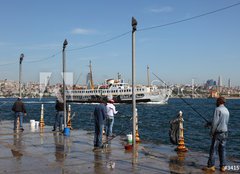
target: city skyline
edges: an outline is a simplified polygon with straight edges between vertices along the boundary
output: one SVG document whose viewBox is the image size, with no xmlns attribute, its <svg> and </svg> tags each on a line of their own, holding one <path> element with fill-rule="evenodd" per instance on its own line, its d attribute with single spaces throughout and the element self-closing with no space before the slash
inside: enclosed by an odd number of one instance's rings
<svg viewBox="0 0 240 174">
<path fill-rule="evenodd" d="M 229 78 L 232 86 L 240 86 L 240 81 L 238 77 L 239 71 L 238 65 L 240 65 L 238 52 L 240 36 L 240 25 L 237 21 L 240 14 L 240 1 L 234 0 L 192 1 L 188 0 L 180 2 L 176 1 L 166 2 L 153 0 L 149 1 L 129 1 L 113 2 L 108 0 L 100 1 L 73 1 L 69 2 L 53 0 L 49 2 L 45 0 L 37 2 L 27 0 L 19 1 L 14 0 L 10 2 L 6 1 L 1 3 L 0 16 L 2 23 L 0 35 L 1 39 L 0 44 L 1 60 L 0 67 L 1 71 L 0 79 L 18 80 L 18 74 L 20 54 L 24 54 L 23 65 L 23 81 L 39 81 L 39 73 L 44 72 L 52 72 L 52 83 L 61 83 L 62 57 L 61 53 L 63 41 L 67 39 L 69 43 L 66 50 L 67 71 L 74 73 L 74 84 L 79 78 L 78 83 L 85 84 L 86 76 L 89 71 L 88 63 L 92 61 L 94 83 L 98 84 L 109 78 L 116 78 L 119 72 L 126 81 L 131 80 L 131 19 L 133 15 L 138 21 L 136 36 L 136 77 L 137 83 L 147 83 L 147 64 L 150 68 L 150 72 L 156 74 L 167 83 L 174 84 L 191 84 L 191 80 L 195 78 L 195 83 L 202 84 L 209 79 L 217 79 L 221 75 L 223 85 L 227 86 Z M 156 79 L 151 74 L 151 80 Z"/>
</svg>

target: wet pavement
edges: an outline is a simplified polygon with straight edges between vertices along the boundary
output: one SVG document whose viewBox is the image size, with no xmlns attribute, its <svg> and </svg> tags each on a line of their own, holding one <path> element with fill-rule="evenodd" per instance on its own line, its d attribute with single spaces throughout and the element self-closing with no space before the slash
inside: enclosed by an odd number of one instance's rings
<svg viewBox="0 0 240 174">
<path fill-rule="evenodd" d="M 106 174 L 137 173 L 144 174 L 148 173 L 169 174 L 206 173 L 200 169 L 206 166 L 208 154 L 189 151 L 186 153 L 178 153 L 174 151 L 175 146 L 158 145 L 143 143 L 138 144 L 137 149 L 136 161 L 137 163 L 133 165 L 133 156 L 132 151 L 125 150 L 124 146 L 126 143 L 125 137 L 115 137 L 106 148 L 95 151 L 93 151 L 93 132 L 89 132 L 81 130 L 70 130 L 70 136 L 65 136 L 59 132 L 52 132 L 52 126 L 45 126 L 42 130 L 38 127 L 31 127 L 30 124 L 24 123 L 24 132 L 13 132 L 13 122 L 7 121 L 2 121 L 0 125 L 0 173 L 32 173 L 36 174 L 40 173 L 61 174 L 88 173 Z M 236 171 L 231 170 L 224 173 L 239 173 L 240 170 Z M 239 165 L 234 161 L 230 161 L 229 165 Z M 214 173 L 221 173 L 218 167 Z"/>
</svg>

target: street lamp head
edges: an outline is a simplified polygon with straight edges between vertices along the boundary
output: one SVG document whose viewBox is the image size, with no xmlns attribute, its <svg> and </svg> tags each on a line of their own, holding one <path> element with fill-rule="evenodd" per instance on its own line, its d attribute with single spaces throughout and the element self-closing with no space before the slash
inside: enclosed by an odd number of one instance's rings
<svg viewBox="0 0 240 174">
<path fill-rule="evenodd" d="M 67 39 L 65 39 L 63 45 L 63 49 L 64 51 L 67 45 L 68 44 Z"/>
<path fill-rule="evenodd" d="M 136 29 L 137 25 L 137 21 L 133 16 L 132 19 L 132 30 L 133 32 L 137 30 L 137 27 Z"/>
<path fill-rule="evenodd" d="M 20 65 L 22 63 L 24 56 L 23 52 L 20 56 Z"/>
</svg>

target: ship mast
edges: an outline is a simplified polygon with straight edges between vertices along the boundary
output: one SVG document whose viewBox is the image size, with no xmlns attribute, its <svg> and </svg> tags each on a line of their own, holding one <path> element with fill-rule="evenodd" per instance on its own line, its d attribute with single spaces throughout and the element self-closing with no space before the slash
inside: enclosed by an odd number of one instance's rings
<svg viewBox="0 0 240 174">
<path fill-rule="evenodd" d="M 92 74 L 92 68 L 91 61 L 89 62 L 90 74 L 90 85 L 91 89 L 94 89 L 93 79 Z"/>
</svg>

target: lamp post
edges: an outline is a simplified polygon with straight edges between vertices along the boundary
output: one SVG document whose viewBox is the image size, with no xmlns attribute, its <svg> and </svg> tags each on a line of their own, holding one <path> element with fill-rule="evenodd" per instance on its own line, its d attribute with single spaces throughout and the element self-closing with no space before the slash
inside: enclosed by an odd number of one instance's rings
<svg viewBox="0 0 240 174">
<path fill-rule="evenodd" d="M 136 104 L 135 87 L 135 31 L 137 30 L 136 25 L 137 27 L 137 22 L 135 18 L 133 16 L 132 18 L 132 106 L 133 122 L 133 131 L 132 135 L 133 145 L 133 164 L 137 163 L 136 162 Z"/>
<path fill-rule="evenodd" d="M 20 56 L 19 67 L 19 96 L 21 99 L 22 95 L 21 86 L 22 72 L 22 63 L 24 56 L 23 52 Z"/>
<path fill-rule="evenodd" d="M 66 91 L 65 93 L 66 89 L 66 85 L 65 82 L 66 78 L 65 73 L 66 67 L 65 63 L 66 65 L 65 56 L 66 56 L 65 53 L 65 49 L 68 43 L 66 39 L 65 38 L 63 45 L 63 52 L 62 50 L 63 54 L 63 95 L 64 111 L 64 130 L 67 126 L 66 125 Z"/>
</svg>

